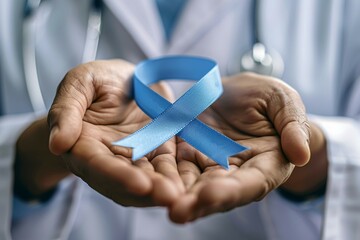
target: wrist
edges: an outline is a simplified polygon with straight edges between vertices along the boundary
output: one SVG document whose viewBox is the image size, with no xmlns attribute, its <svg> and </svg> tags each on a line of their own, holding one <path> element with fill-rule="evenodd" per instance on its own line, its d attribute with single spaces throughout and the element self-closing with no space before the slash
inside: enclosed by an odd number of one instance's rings
<svg viewBox="0 0 360 240">
<path fill-rule="evenodd" d="M 59 181 L 61 180 L 69 174 L 69 172 L 60 157 L 52 154 L 49 150 L 48 145 L 49 131 L 46 118 L 42 118 L 31 124 L 20 136 L 16 144 L 16 152 L 14 168 L 14 194 L 23 200 L 29 201 L 32 200 L 47 200 L 56 187 Z"/>
</svg>

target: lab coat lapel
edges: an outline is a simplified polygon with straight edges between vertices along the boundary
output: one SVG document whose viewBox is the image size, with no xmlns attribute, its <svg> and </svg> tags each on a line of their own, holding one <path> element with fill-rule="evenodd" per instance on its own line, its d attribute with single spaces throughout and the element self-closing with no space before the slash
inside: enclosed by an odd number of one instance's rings
<svg viewBox="0 0 360 240">
<path fill-rule="evenodd" d="M 187 0 L 189 1 L 185 6 L 176 26 L 174 30 L 173 35 L 166 51 L 167 54 L 181 53 L 185 53 L 192 46 L 194 42 L 198 41 L 218 20 L 232 10 L 235 5 L 237 0 Z"/>
<path fill-rule="evenodd" d="M 156 6 L 154 1 L 146 0 L 124 0 L 120 1 L 116 0 L 104 0 L 104 2 L 107 6 L 125 27 L 132 36 L 147 57 L 155 57 L 163 54 L 164 44 L 164 33 L 162 27 L 161 20 L 159 17 Z"/>
</svg>

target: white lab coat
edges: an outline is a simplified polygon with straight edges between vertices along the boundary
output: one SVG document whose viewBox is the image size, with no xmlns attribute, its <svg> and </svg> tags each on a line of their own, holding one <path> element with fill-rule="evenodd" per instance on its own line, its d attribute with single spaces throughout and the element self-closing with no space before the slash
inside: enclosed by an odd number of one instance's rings
<svg viewBox="0 0 360 240">
<path fill-rule="evenodd" d="M 137 239 L 328 239 L 360 239 L 360 128 L 359 123 L 360 103 L 360 0 L 311 0 L 293 1 L 281 0 L 261 1 L 260 20 L 261 39 L 266 46 L 276 49 L 283 56 L 285 64 L 284 80 L 299 91 L 313 120 L 321 126 L 326 134 L 330 164 L 327 193 L 324 201 L 296 204 L 283 199 L 275 190 L 262 201 L 222 214 L 218 214 L 184 226 L 173 225 L 168 221 L 165 210 L 156 208 L 144 209 L 124 208 L 99 195 L 77 178 L 71 177 L 61 183 L 56 195 L 46 205 L 30 206 L 14 200 L 17 211 L 23 213 L 11 220 L 13 199 L 11 194 L 12 164 L 14 160 L 14 143 L 23 129 L 38 116 L 32 111 L 25 85 L 21 51 L 21 28 L 24 0 L 6 0 L 0 2 L 0 64 L 1 103 L 7 115 L 0 117 L 0 239 Z M 103 25 L 98 52 L 98 58 L 124 58 L 135 63 L 145 58 L 169 54 L 190 54 L 207 56 L 216 59 L 223 75 L 237 73 L 241 54 L 251 49 L 250 0 L 189 0 L 183 12 L 170 42 L 166 43 L 154 1 L 144 0 L 104 0 Z M 53 7 L 49 14 L 39 21 L 37 33 L 37 66 L 41 87 L 49 108 L 57 85 L 67 71 L 80 63 L 85 36 L 88 10 L 90 5 L 88 0 L 50 0 Z"/>
</svg>

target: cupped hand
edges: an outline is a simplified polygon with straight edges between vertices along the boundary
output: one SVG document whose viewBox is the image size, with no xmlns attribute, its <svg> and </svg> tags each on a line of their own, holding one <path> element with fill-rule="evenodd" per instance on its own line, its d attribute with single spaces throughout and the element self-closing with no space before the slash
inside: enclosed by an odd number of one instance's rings
<svg viewBox="0 0 360 240">
<path fill-rule="evenodd" d="M 131 161 L 131 149 L 111 145 L 113 141 L 118 140 L 134 132 L 146 124 L 150 120 L 137 106 L 131 95 L 131 78 L 134 68 L 132 64 L 119 60 L 109 60 L 107 61 L 98 61 L 81 65 L 68 72 L 58 88 L 56 96 L 48 115 L 48 121 L 50 128 L 50 150 L 57 155 L 62 155 L 65 162 L 70 171 L 80 177 L 97 191 L 122 205 L 135 206 L 170 205 L 184 190 L 183 184 L 178 173 L 175 157 L 176 153 L 176 146 L 174 138 L 136 162 Z M 164 96 L 169 96 L 169 92 L 162 84 L 153 87 Z"/>
<path fill-rule="evenodd" d="M 250 148 L 245 151 L 229 158 L 230 168 L 228 172 L 185 142 L 179 139 L 177 145 L 177 154 L 178 168 L 188 192 L 180 198 L 170 208 L 170 217 L 174 222 L 183 223 L 214 213 L 226 211 L 261 199 L 268 193 L 284 182 L 290 175 L 295 165 L 301 166 L 307 163 L 310 157 L 309 142 L 309 127 L 303 104 L 298 94 L 291 88 L 279 80 L 258 75 L 245 73 L 230 77 L 223 80 L 224 94 L 208 109 L 198 118 L 203 122 L 241 144 Z"/>
</svg>

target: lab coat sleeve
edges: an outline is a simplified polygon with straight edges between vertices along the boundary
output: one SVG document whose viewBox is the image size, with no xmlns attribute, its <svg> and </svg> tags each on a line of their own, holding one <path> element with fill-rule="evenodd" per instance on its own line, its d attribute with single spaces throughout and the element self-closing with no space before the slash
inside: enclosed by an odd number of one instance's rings
<svg viewBox="0 0 360 240">
<path fill-rule="evenodd" d="M 346 14 L 344 18 L 344 27 L 342 47 L 343 50 L 342 57 L 338 62 L 342 68 L 342 72 L 340 76 L 341 82 L 340 84 L 344 84 L 341 93 L 343 101 L 340 106 L 343 113 L 346 118 L 328 118 L 317 117 L 312 119 L 323 129 L 326 136 L 327 142 L 329 164 L 327 193 L 326 195 L 323 239 L 360 239 L 360 168 L 360 43 L 359 39 L 360 17 L 359 13 L 360 9 L 360 1 L 346 1 Z"/>
<path fill-rule="evenodd" d="M 13 208 L 11 232 L 11 236 L 13 240 L 22 239 L 69 239 L 69 235 L 71 231 L 76 218 L 82 194 L 83 184 L 80 179 L 70 175 L 59 183 L 56 191 L 49 200 L 43 203 L 39 203 L 25 202 L 15 197 L 13 199 Z"/>
<path fill-rule="evenodd" d="M 345 117 L 325 117 L 316 115 L 309 115 L 309 120 L 317 124 L 324 132 L 326 139 L 329 165 L 328 170 L 327 188 L 325 196 L 320 198 L 301 203 L 292 202 L 284 198 L 275 191 L 262 201 L 260 205 L 260 212 L 268 214 L 262 214 L 263 221 L 266 222 L 265 227 L 267 233 L 268 239 L 320 239 L 325 240 L 342 239 L 346 240 L 359 239 L 360 233 L 360 219 L 359 215 L 360 203 L 360 124 L 355 118 Z"/>
<path fill-rule="evenodd" d="M 59 184 L 56 192 L 48 202 L 44 203 L 32 203 L 24 202 L 14 197 L 12 189 L 14 172 L 13 167 L 16 149 L 15 150 L 16 142 L 21 133 L 34 121 L 40 116 L 34 113 L 29 113 L 25 114 L 0 116 L 0 210 L 0 240 L 21 239 L 56 239 L 57 236 L 64 235 L 68 235 L 71 229 L 67 227 L 71 221 L 72 215 L 77 214 L 73 209 L 73 204 L 78 204 L 81 194 L 81 185 L 80 180 L 72 176 L 65 179 Z M 46 225 L 46 229 L 40 227 Z"/>
<path fill-rule="evenodd" d="M 323 221 L 323 239 L 358 239 L 360 235 L 360 219 L 359 215 L 360 203 L 360 137 L 360 124 L 355 119 L 338 117 L 313 117 L 312 115 L 311 120 L 318 124 L 323 130 L 327 140 L 327 147 L 329 164 L 327 189 L 325 203 L 325 213 Z"/>
<path fill-rule="evenodd" d="M 32 121 L 36 119 L 35 114 L 18 114 L 20 115 L 4 116 L 0 117 L 0 216 L 0 239 L 10 239 L 10 229 L 12 202 L 12 191 L 13 167 L 15 152 L 15 145 L 18 137 L 21 133 Z"/>
</svg>

